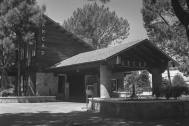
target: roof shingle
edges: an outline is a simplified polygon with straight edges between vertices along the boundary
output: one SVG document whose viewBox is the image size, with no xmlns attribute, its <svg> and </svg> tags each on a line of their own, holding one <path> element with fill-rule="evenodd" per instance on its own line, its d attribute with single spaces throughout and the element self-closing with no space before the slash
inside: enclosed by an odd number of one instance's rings
<svg viewBox="0 0 189 126">
<path fill-rule="evenodd" d="M 87 63 L 91 62 L 102 61 L 123 51 L 128 48 L 134 46 L 132 45 L 136 45 L 136 44 L 146 40 L 148 39 L 146 39 L 141 41 L 137 40 L 139 41 L 130 42 L 122 44 L 115 46 L 105 48 L 97 50 L 87 52 L 83 53 L 81 53 L 72 57 L 62 61 L 63 62 L 58 63 L 51 67 L 52 68 L 57 68 L 67 66 L 77 65 L 80 64 Z"/>
</svg>

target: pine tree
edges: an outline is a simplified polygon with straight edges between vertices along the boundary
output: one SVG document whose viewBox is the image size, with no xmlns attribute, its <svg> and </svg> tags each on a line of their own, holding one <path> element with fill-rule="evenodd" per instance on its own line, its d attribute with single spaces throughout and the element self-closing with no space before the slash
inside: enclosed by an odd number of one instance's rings
<svg viewBox="0 0 189 126">
<path fill-rule="evenodd" d="M 129 24 L 127 20 L 122 18 L 123 17 L 119 18 L 114 11 L 112 12 L 108 11 L 110 9 L 103 6 L 98 6 L 95 2 L 94 4 L 90 4 L 86 5 L 82 8 L 78 8 L 73 14 L 67 21 L 64 21 L 63 26 L 64 27 L 69 31 L 75 34 L 79 37 L 85 40 L 96 48 L 102 48 L 106 47 L 114 41 L 114 42 L 118 42 L 118 43 L 127 38 L 129 34 Z"/>
<path fill-rule="evenodd" d="M 7 43 L 11 43 L 12 47 L 16 49 L 18 53 L 17 62 L 17 67 L 18 71 L 17 76 L 18 83 L 17 81 L 18 91 L 18 95 L 20 95 L 20 49 L 24 44 L 25 43 L 30 43 L 34 42 L 34 33 L 33 28 L 37 26 L 43 21 L 43 17 L 42 14 L 43 14 L 45 10 L 45 6 L 42 7 L 42 8 L 38 6 L 36 0 L 3 0 L 0 4 L 0 32 L 1 38 L 0 38 L 2 42 L 6 42 L 2 45 L 6 45 Z M 3 58 L 5 57 L 1 57 L 1 61 Z M 15 51 L 13 50 L 15 49 L 11 50 L 9 51 Z M 11 64 L 12 61 L 8 63 Z"/>
<path fill-rule="evenodd" d="M 167 53 L 172 57 L 176 58 L 177 61 L 181 64 L 180 68 L 181 72 L 185 72 L 186 76 L 189 72 L 188 69 L 185 69 L 187 65 L 189 57 L 189 43 L 187 39 L 187 36 L 185 28 L 180 24 L 180 22 L 174 12 L 171 2 L 171 0 L 153 0 L 151 1 L 147 0 L 143 0 L 143 6 L 142 11 L 141 11 L 143 16 L 144 26 L 147 32 L 149 39 L 153 42 L 161 49 Z M 183 0 L 181 0 L 182 6 L 186 6 L 186 2 Z"/>
<path fill-rule="evenodd" d="M 15 46 L 10 38 L 7 37 L 3 39 L 0 39 L 0 58 L 1 74 L 1 85 L 0 87 L 4 89 L 8 88 L 7 87 L 7 75 L 6 68 L 10 67 L 15 60 Z"/>
</svg>

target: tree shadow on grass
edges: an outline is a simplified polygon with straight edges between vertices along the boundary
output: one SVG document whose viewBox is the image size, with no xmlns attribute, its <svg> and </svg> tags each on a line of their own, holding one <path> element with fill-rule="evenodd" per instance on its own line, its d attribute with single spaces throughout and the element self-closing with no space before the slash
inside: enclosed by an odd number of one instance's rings
<svg viewBox="0 0 189 126">
<path fill-rule="evenodd" d="M 189 117 L 173 119 L 168 119 L 148 120 L 132 120 L 126 119 L 112 118 L 108 116 L 103 115 L 97 112 L 91 111 L 74 111 L 67 113 L 51 113 L 48 111 L 41 111 L 37 113 L 16 113 L 14 114 L 10 113 L 0 114 L 0 126 L 188 126 L 189 124 Z"/>
</svg>

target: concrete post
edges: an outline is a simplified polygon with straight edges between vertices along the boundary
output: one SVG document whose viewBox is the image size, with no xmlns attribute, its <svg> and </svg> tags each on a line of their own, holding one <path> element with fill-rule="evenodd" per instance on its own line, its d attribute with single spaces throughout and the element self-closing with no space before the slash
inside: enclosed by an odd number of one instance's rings
<svg viewBox="0 0 189 126">
<path fill-rule="evenodd" d="M 100 97 L 103 98 L 110 98 L 111 92 L 111 72 L 112 71 L 108 70 L 108 66 L 106 65 L 100 65 Z"/>
<path fill-rule="evenodd" d="M 152 68 L 152 94 L 153 96 L 156 95 L 154 96 L 159 97 L 160 93 L 160 89 L 162 84 L 162 75 L 159 70 L 159 68 Z"/>
</svg>

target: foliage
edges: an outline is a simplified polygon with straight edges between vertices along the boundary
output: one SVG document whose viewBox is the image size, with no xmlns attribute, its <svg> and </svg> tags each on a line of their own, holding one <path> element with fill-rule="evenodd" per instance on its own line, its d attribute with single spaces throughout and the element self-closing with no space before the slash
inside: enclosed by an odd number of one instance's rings
<svg viewBox="0 0 189 126">
<path fill-rule="evenodd" d="M 15 47 L 11 40 L 7 37 L 6 38 L 2 39 L 4 40 L 0 39 L 0 58 L 1 74 L 2 72 L 1 79 L 1 87 L 3 88 L 7 88 L 7 75 L 6 68 L 10 66 L 15 60 Z"/>
<path fill-rule="evenodd" d="M 126 76 L 126 79 L 125 79 L 127 83 L 126 84 L 126 88 L 131 88 L 132 86 L 132 92 L 134 92 L 133 95 L 135 95 L 135 89 L 139 91 L 141 91 L 139 90 L 143 87 L 150 87 L 149 73 L 146 71 L 141 71 L 140 75 L 139 72 L 140 71 L 132 71 L 130 75 Z"/>
<path fill-rule="evenodd" d="M 172 97 L 176 98 L 181 96 L 182 94 L 187 93 L 188 93 L 188 88 L 183 86 L 187 84 L 186 83 L 181 75 L 177 74 L 178 75 L 175 75 L 172 81 L 172 86 L 170 83 L 168 79 L 163 78 L 162 81 L 161 93 L 168 99 L 171 97 Z"/>
<path fill-rule="evenodd" d="M 183 95 L 188 95 L 189 93 L 189 89 L 188 85 L 185 85 L 181 87 L 182 92 L 183 90 Z"/>
<path fill-rule="evenodd" d="M 172 81 L 173 86 L 178 86 L 176 85 L 183 86 L 186 84 L 186 83 L 183 77 L 179 74 L 178 74 L 176 75 L 175 75 Z"/>
<path fill-rule="evenodd" d="M 168 79 L 164 78 L 162 78 L 162 86 L 166 86 L 170 85 L 170 83 Z"/>
<path fill-rule="evenodd" d="M 42 14 L 45 10 L 45 6 L 41 9 L 37 4 L 35 0 L 25 0 L 27 1 L 19 0 L 4 0 L 0 5 L 1 14 L 0 19 L 0 26 L 2 38 L 3 39 L 7 37 L 9 37 L 9 39 L 13 40 L 13 42 L 17 44 L 20 42 L 25 42 L 29 43 L 29 42 L 33 41 L 34 34 L 31 28 L 31 27 L 35 27 L 38 26 L 43 19 L 42 18 Z"/>
<path fill-rule="evenodd" d="M 0 96 L 5 97 L 9 96 L 8 95 L 8 94 L 6 90 L 0 90 Z"/>
<path fill-rule="evenodd" d="M 189 75 L 189 59 L 186 55 L 186 57 L 183 57 L 182 63 L 180 67 L 179 66 L 179 71 L 181 71 L 184 75 L 184 76 L 188 77 Z"/>
<path fill-rule="evenodd" d="M 172 93 L 174 94 L 172 94 L 175 99 L 176 99 L 182 95 L 183 94 L 182 87 L 183 86 L 177 85 L 172 87 Z"/>
<path fill-rule="evenodd" d="M 111 1 L 112 0 L 98 0 L 101 2 L 104 4 L 105 4 Z M 87 0 L 90 1 L 98 1 L 96 0 Z"/>
<path fill-rule="evenodd" d="M 131 72 L 131 74 L 127 76 L 126 75 L 127 84 L 130 85 L 134 83 L 134 84 L 138 81 L 139 77 L 139 73 L 137 72 Z"/>
<path fill-rule="evenodd" d="M 188 40 L 189 38 L 189 27 L 188 29 L 189 21 L 189 15 L 188 11 L 189 7 L 189 1 L 187 0 L 171 0 L 172 6 L 175 13 L 175 14 L 181 23 L 185 28 L 187 34 Z M 184 2 L 184 7 L 183 5 Z"/>
<path fill-rule="evenodd" d="M 189 71 L 186 66 L 187 66 L 189 62 L 184 62 L 189 59 L 189 44 L 188 42 L 185 28 L 181 25 L 175 14 L 171 4 L 171 0 L 153 0 L 151 1 L 147 0 L 143 0 L 143 7 L 141 11 L 143 16 L 144 26 L 147 32 L 149 39 L 154 43 L 161 49 L 167 53 L 171 56 L 175 57 L 178 62 L 180 62 L 181 66 L 180 70 L 186 74 L 186 75 L 189 74 Z M 186 7 L 186 3 L 184 0 L 180 0 L 182 7 Z"/>
<path fill-rule="evenodd" d="M 183 80 L 185 79 L 180 75 L 178 74 L 176 75 L 175 75 L 172 81 L 173 87 L 173 97 L 175 97 L 176 98 L 181 96 L 182 93 L 183 95 L 184 89 L 183 91 L 183 86 L 187 83 Z"/>
<path fill-rule="evenodd" d="M 120 43 L 122 39 L 123 40 L 128 37 L 129 33 L 129 29 L 130 29 L 128 21 L 126 19 L 120 18 L 116 15 L 115 11 L 111 12 L 110 12 L 109 8 L 107 8 L 102 5 L 103 6 L 98 6 L 96 2 L 94 4 L 90 4 L 86 5 L 82 8 L 78 8 L 68 20 L 63 22 L 63 27 L 69 31 L 75 34 L 79 37 L 85 40 L 92 45 L 97 49 L 106 47 L 113 42 L 117 42 Z"/>
<path fill-rule="evenodd" d="M 172 87 L 168 79 L 164 78 L 162 78 L 162 81 L 161 94 L 164 95 L 168 100 L 171 96 L 172 98 Z"/>
<path fill-rule="evenodd" d="M 34 33 L 32 28 L 33 26 L 33 28 L 37 26 L 43 21 L 42 14 L 43 14 L 45 10 L 45 5 L 41 8 L 38 6 L 36 0 L 3 0 L 0 4 L 0 57 L 1 63 L 0 61 L 3 70 L 2 71 L 6 73 L 5 69 L 9 66 L 13 65 L 16 56 L 15 50 L 19 50 L 18 45 L 24 46 L 24 43 L 29 43 L 34 42 Z M 6 83 L 3 84 L 4 88 L 6 88 Z M 18 53 L 18 57 L 20 57 L 20 53 Z"/>
<path fill-rule="evenodd" d="M 146 71 L 141 71 L 140 75 L 138 71 L 135 71 L 131 72 L 131 74 L 127 76 L 126 77 L 127 84 L 126 87 L 129 87 L 129 85 L 134 84 L 136 84 L 138 88 L 139 87 L 150 87 L 150 82 L 149 77 L 150 79 L 148 71 L 144 70 Z"/>
<path fill-rule="evenodd" d="M 149 76 L 149 72 L 145 70 L 146 71 L 141 71 L 140 75 L 139 76 L 139 84 L 138 82 L 139 87 L 150 87 L 150 83 L 151 83 L 149 79 L 150 77 Z"/>
</svg>

